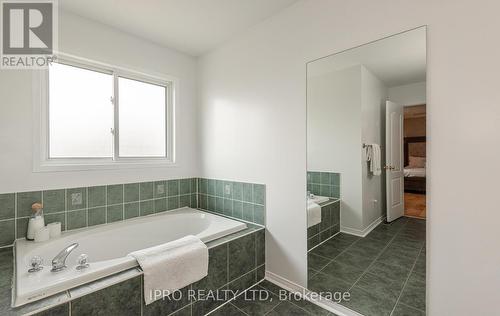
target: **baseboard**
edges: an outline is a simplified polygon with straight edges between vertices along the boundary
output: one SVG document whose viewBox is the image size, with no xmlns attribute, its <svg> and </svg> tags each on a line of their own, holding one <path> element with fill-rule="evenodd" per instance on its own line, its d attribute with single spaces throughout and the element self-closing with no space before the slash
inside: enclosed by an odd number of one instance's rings
<svg viewBox="0 0 500 316">
<path fill-rule="evenodd" d="M 314 304 L 339 316 L 364 316 L 339 304 L 329 300 L 320 298 L 315 300 L 311 299 L 311 297 L 316 297 L 320 295 L 309 295 L 314 292 L 307 289 L 289 280 L 266 270 L 265 279 L 274 284 L 280 287 L 293 293 L 298 293 L 305 299 Z"/>
<path fill-rule="evenodd" d="M 367 235 L 376 227 L 382 222 L 385 220 L 385 216 L 381 216 L 375 220 L 369 225 L 364 229 L 362 230 L 346 227 L 342 227 L 340 228 L 340 232 L 349 234 L 361 237 L 365 237 Z"/>
</svg>

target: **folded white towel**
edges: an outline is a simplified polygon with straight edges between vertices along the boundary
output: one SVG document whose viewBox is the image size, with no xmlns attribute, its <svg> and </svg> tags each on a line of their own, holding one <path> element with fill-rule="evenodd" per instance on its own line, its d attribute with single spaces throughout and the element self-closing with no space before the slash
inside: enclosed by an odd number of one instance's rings
<svg viewBox="0 0 500 316">
<path fill-rule="evenodd" d="M 370 172 L 375 176 L 380 176 L 381 174 L 381 150 L 379 145 L 377 144 L 372 144 L 368 146 L 367 145 L 366 154 L 366 160 L 371 163 L 370 164 Z"/>
<path fill-rule="evenodd" d="M 317 204 L 313 202 L 309 201 L 308 200 L 307 207 L 307 227 L 310 227 L 320 223 L 321 221 L 321 207 Z"/>
<path fill-rule="evenodd" d="M 130 255 L 136 259 L 144 272 L 144 300 L 147 305 L 163 297 L 163 293 L 171 293 L 199 280 L 208 275 L 208 249 L 204 243 L 196 236 L 187 236 L 177 240 L 160 245 L 130 253 Z"/>
</svg>

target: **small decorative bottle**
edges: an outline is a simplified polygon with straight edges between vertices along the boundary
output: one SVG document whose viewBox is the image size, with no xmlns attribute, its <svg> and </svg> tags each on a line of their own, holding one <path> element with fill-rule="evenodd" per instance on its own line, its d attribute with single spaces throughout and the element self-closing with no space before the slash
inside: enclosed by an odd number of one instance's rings
<svg viewBox="0 0 500 316">
<path fill-rule="evenodd" d="M 35 234 L 35 232 L 45 227 L 45 225 L 43 213 L 43 205 L 40 203 L 34 203 L 32 206 L 32 214 L 29 220 L 26 239 L 29 240 L 34 240 Z"/>
</svg>

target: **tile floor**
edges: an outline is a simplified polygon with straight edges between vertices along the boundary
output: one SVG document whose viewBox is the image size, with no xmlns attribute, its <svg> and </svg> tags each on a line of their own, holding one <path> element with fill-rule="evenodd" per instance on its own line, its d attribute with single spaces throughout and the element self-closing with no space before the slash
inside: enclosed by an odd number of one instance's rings
<svg viewBox="0 0 500 316">
<path fill-rule="evenodd" d="M 259 316 L 264 315 L 275 316 L 279 315 L 284 316 L 316 316 L 334 316 L 336 315 L 314 304 L 302 299 L 296 299 L 292 296 L 287 299 L 283 299 L 283 289 L 266 280 L 265 280 L 238 297 L 234 300 L 218 309 L 209 315 L 214 316 Z M 281 294 L 282 299 L 279 298 Z"/>
<path fill-rule="evenodd" d="M 318 292 L 350 291 L 351 299 L 340 304 L 367 316 L 394 316 L 425 315 L 425 220 L 403 217 L 389 224 L 381 224 L 363 238 L 341 233 L 310 251 L 308 256 L 309 272 L 309 289 Z"/>
</svg>

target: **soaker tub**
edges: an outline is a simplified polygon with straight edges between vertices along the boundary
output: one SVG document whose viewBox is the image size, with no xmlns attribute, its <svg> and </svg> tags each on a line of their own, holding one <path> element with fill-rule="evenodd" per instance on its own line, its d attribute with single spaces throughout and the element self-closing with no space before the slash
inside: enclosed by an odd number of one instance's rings
<svg viewBox="0 0 500 316">
<path fill-rule="evenodd" d="M 127 255 L 131 252 L 172 241 L 188 235 L 194 235 L 200 238 L 205 243 L 247 228 L 245 223 L 186 207 L 176 210 L 132 219 L 120 222 L 65 232 L 58 238 L 40 243 L 20 239 L 15 241 L 15 282 L 13 292 L 13 307 L 17 307 L 118 272 L 138 266 L 135 259 Z M 51 272 L 51 261 L 59 252 L 72 243 L 80 244 L 67 258 L 66 262 L 67 268 L 59 272 Z M 33 256 L 42 256 L 44 268 L 38 272 L 27 273 Z M 90 265 L 85 270 L 76 270 L 77 258 L 82 254 L 87 254 Z"/>
</svg>

